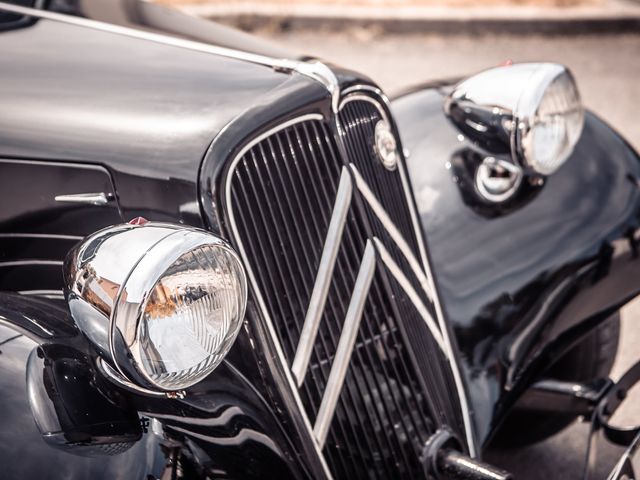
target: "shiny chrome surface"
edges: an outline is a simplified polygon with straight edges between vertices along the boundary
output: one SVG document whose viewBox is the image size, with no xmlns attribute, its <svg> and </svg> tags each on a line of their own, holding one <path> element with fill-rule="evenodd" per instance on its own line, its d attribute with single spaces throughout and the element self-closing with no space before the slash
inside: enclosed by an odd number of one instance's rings
<svg viewBox="0 0 640 480">
<path fill-rule="evenodd" d="M 433 291 L 425 274 L 422 270 L 420 263 L 413 254 L 406 240 L 397 228 L 387 212 L 377 199 L 364 179 L 355 166 L 351 163 L 350 167 L 355 180 L 356 186 L 375 214 L 385 227 L 391 237 L 403 254 L 420 283 L 428 298 L 433 301 Z"/>
<path fill-rule="evenodd" d="M 98 358 L 96 364 L 98 369 L 105 377 L 115 384 L 131 392 L 153 397 L 166 398 L 182 398 L 186 395 L 184 391 L 170 392 L 162 392 L 141 387 L 133 383 L 128 380 L 106 362 L 103 358 Z"/>
<path fill-rule="evenodd" d="M 350 207 L 353 189 L 351 179 L 347 170 L 343 168 L 325 244 L 320 261 L 320 265 L 304 322 L 303 327 L 294 360 L 291 369 L 300 387 L 304 380 L 323 311 L 327 297 L 347 215 Z"/>
<path fill-rule="evenodd" d="M 342 389 L 349 364 L 366 301 L 375 270 L 376 262 L 375 250 L 371 241 L 368 240 L 365 248 L 346 316 L 340 338 L 327 383 L 326 391 L 320 405 L 314 426 L 314 435 L 321 449 L 324 445 L 337 402 Z"/>
<path fill-rule="evenodd" d="M 563 80 L 569 88 L 568 95 L 575 95 L 579 111 L 569 113 L 579 115 L 580 131 L 584 115 L 573 76 L 567 68 L 559 64 L 545 63 L 524 63 L 493 68 L 472 76 L 458 84 L 445 100 L 445 112 L 464 134 L 495 155 L 511 153 L 513 161 L 535 172 L 548 175 L 554 172 L 570 154 L 577 138 L 569 139 L 570 149 L 549 164 L 539 162 L 535 159 L 532 134 L 534 128 L 540 121 L 538 110 L 548 90 L 555 82 Z M 560 116 L 561 112 L 550 112 L 550 116 Z"/>
<path fill-rule="evenodd" d="M 492 202 L 502 202 L 510 198 L 517 190 L 522 180 L 523 174 L 522 169 L 518 166 L 510 162 L 492 157 L 486 157 L 478 167 L 475 180 L 477 190 L 484 198 Z"/>
<path fill-rule="evenodd" d="M 389 124 L 384 121 L 380 121 L 376 124 L 375 131 L 375 145 L 378 156 L 383 165 L 389 170 L 393 170 L 397 168 L 398 160 L 398 156 L 396 139 L 391 131 Z"/>
<path fill-rule="evenodd" d="M 352 199 L 352 174 L 355 179 L 356 187 L 383 224 L 394 241 L 402 252 L 429 299 L 433 300 L 433 292 L 425 275 L 406 241 L 358 171 L 351 163 L 351 176 L 347 168 L 343 168 L 330 225 L 327 235 L 318 273 L 308 309 L 295 358 L 292 364 L 292 371 L 300 387 L 304 380 L 323 311 L 338 249 L 341 243 L 342 232 Z M 447 353 L 440 330 L 431 317 L 408 280 L 399 267 L 393 260 L 382 243 L 378 240 L 375 244 L 381 258 L 412 300 L 416 308 L 421 314 L 434 337 L 445 353 Z"/>
<path fill-rule="evenodd" d="M 152 378 L 146 370 L 142 356 L 140 324 L 142 312 L 152 291 L 160 278 L 180 257 L 201 247 L 212 246 L 223 250 L 239 263 L 230 247 L 220 239 L 205 231 L 168 224 L 147 223 L 143 225 L 121 225 L 107 228 L 90 236 L 71 252 L 65 263 L 66 296 L 72 316 L 79 327 L 104 357 L 110 360 L 117 373 L 129 381 L 142 386 L 147 390 L 168 391 Z M 240 322 L 234 332 L 230 332 L 230 342 L 225 344 L 226 352 L 239 330 Z M 243 292 L 238 292 L 246 305 L 246 286 Z"/>
<path fill-rule="evenodd" d="M 97 192 L 95 193 L 86 193 L 72 194 L 58 195 L 54 197 L 55 201 L 63 203 L 76 203 L 94 205 L 98 206 L 101 205 L 105 205 L 114 198 L 110 194 L 106 194 L 103 192 Z"/>
<path fill-rule="evenodd" d="M 417 293 L 411 285 L 411 283 L 383 244 L 378 238 L 374 237 L 373 240 L 379 255 L 382 261 L 389 270 L 392 275 L 398 282 L 409 297 L 425 322 L 435 340 L 446 355 L 448 355 L 448 351 L 438 326 L 435 322 Z"/>
</svg>

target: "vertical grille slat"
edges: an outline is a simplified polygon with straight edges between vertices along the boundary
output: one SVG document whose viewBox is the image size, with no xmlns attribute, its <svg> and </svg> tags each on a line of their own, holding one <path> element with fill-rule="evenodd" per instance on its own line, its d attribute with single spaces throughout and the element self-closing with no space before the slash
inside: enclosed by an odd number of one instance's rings
<svg viewBox="0 0 640 480">
<path fill-rule="evenodd" d="M 230 198 L 228 208 L 234 211 L 235 241 L 242 243 L 246 263 L 253 269 L 256 286 L 264 300 L 268 318 L 282 347 L 288 367 L 292 366 L 317 276 L 341 176 L 349 174 L 353 164 L 418 259 L 419 243 L 398 171 L 388 171 L 378 159 L 375 150 L 375 125 L 387 117 L 375 102 L 358 100 L 343 103 L 333 128 L 324 120 L 305 118 L 274 131 L 247 147 L 230 172 Z M 322 451 L 335 478 L 417 478 L 423 475 L 420 454 L 423 444 L 438 427 L 448 424 L 463 438 L 457 396 L 448 361 L 404 290 L 394 279 L 381 259 L 377 257 L 374 275 L 364 301 L 363 313 L 336 406 Z M 435 315 L 433 305 L 409 267 L 407 258 L 354 186 L 326 299 L 304 379 L 298 390 L 306 415 L 313 427 L 326 390 L 366 244 L 376 237 L 384 245 L 431 313 Z"/>
</svg>

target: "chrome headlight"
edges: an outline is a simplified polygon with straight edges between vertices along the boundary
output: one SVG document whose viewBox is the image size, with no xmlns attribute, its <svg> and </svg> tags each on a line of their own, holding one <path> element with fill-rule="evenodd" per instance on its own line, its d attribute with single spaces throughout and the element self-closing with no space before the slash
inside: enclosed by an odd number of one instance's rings
<svg viewBox="0 0 640 480">
<path fill-rule="evenodd" d="M 66 294 L 73 318 L 79 327 L 121 376 L 130 382 L 151 390 L 178 391 L 197 383 L 216 368 L 229 350 L 240 328 L 244 315 L 247 297 L 246 280 L 244 270 L 236 254 L 224 241 L 205 231 L 164 224 L 148 223 L 144 225 L 126 225 L 111 227 L 90 236 L 71 252 L 65 264 Z"/>
<path fill-rule="evenodd" d="M 547 63 L 531 63 L 510 65 L 491 69 L 473 76 L 457 85 L 445 102 L 445 110 L 461 131 L 493 154 L 510 154 L 515 162 L 528 169 L 543 175 L 549 175 L 556 171 L 570 155 L 581 134 L 584 121 L 584 110 L 574 78 L 568 69 L 562 65 Z"/>
</svg>

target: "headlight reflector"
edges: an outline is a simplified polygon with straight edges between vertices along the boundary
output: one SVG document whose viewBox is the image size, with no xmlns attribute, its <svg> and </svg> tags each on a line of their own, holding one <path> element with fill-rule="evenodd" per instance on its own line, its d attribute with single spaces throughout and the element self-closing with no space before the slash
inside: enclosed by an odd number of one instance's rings
<svg viewBox="0 0 640 480">
<path fill-rule="evenodd" d="M 208 245 L 197 248 L 179 257 L 154 286 L 142 309 L 142 315 L 138 325 L 140 356 L 143 369 L 157 386 L 168 390 L 181 389 L 194 384 L 209 374 L 222 360 L 231 346 L 240 325 L 246 293 L 240 264 L 230 250 Z"/>
<path fill-rule="evenodd" d="M 568 71 L 563 69 L 547 86 L 537 108 L 530 106 L 521 114 L 528 125 L 524 124 L 520 131 L 522 135 L 521 141 L 522 155 L 532 169 L 544 175 L 549 175 L 556 171 L 569 156 L 581 133 L 584 121 L 584 111 L 576 84 Z"/>
</svg>

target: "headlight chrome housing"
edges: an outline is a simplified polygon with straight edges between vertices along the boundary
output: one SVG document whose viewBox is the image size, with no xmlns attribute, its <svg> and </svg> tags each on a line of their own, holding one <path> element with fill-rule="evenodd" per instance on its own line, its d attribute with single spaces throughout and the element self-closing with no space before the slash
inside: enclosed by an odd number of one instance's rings
<svg viewBox="0 0 640 480">
<path fill-rule="evenodd" d="M 221 239 L 205 231 L 166 224 L 147 223 L 143 225 L 125 225 L 110 227 L 88 237 L 69 255 L 65 264 L 66 297 L 75 322 L 119 375 L 129 382 L 152 391 L 165 392 L 179 391 L 194 385 L 212 372 L 220 363 L 231 347 L 239 331 L 246 307 L 247 291 L 245 272 L 236 253 Z"/>
<path fill-rule="evenodd" d="M 445 111 L 459 129 L 493 155 L 511 154 L 512 160 L 526 170 L 543 175 L 551 175 L 567 160 L 580 136 L 584 121 L 584 110 L 573 75 L 565 66 L 551 63 L 523 63 L 494 68 L 475 75 L 458 84 L 445 100 Z"/>
</svg>

